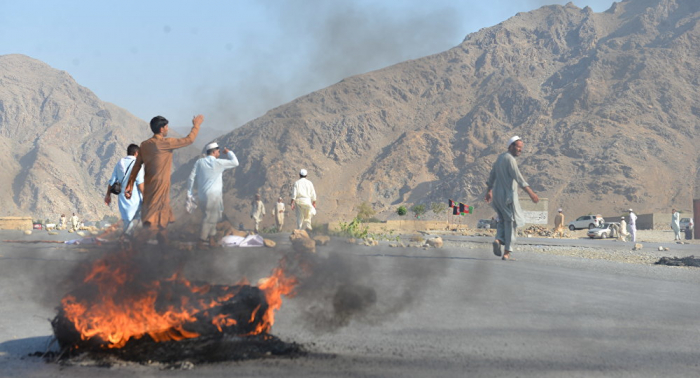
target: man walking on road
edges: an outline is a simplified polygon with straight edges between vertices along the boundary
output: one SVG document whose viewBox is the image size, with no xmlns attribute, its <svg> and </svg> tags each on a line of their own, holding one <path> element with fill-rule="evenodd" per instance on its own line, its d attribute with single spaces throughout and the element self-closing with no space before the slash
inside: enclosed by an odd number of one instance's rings
<svg viewBox="0 0 700 378">
<path fill-rule="evenodd" d="M 277 230 L 279 232 L 280 232 L 284 224 L 285 210 L 285 205 L 282 197 L 278 197 L 278 201 L 275 205 L 274 209 L 274 213 Z"/>
<path fill-rule="evenodd" d="M 72 216 L 70 219 L 70 230 L 74 231 L 78 231 L 79 229 L 79 219 L 78 217 L 74 212 Z"/>
<path fill-rule="evenodd" d="M 226 148 L 222 149 L 227 159 L 219 159 L 221 153 L 218 144 L 214 142 L 207 145 L 205 149 L 207 156 L 200 159 L 196 162 L 188 178 L 188 198 L 192 197 L 192 191 L 196 182 L 198 190 L 199 203 L 204 214 L 202 222 L 200 237 L 200 242 L 203 246 L 207 243 L 212 247 L 215 243 L 213 238 L 216 234 L 216 224 L 222 220 L 224 207 L 223 200 L 223 183 L 222 174 L 225 170 L 237 167 L 239 163 L 234 153 Z"/>
<path fill-rule="evenodd" d="M 516 238 L 516 229 L 524 224 L 524 216 L 518 198 L 518 186 L 528 193 L 531 199 L 535 203 L 539 202 L 539 198 L 530 187 L 520 172 L 515 158 L 521 154 L 524 143 L 520 137 L 514 136 L 508 142 L 508 151 L 499 155 L 491 170 L 487 184 L 486 202 L 491 203 L 499 218 L 497 229 L 496 238 L 493 244 L 493 251 L 496 256 L 501 256 L 501 246 L 505 247 L 502 260 L 508 260 L 513 250 L 513 245 Z"/>
<path fill-rule="evenodd" d="M 125 196 L 125 190 L 118 195 L 118 205 L 123 224 L 123 235 L 132 235 L 134 226 L 136 220 L 140 219 L 140 209 L 142 201 L 142 194 L 144 187 L 143 183 L 144 179 L 143 168 L 138 173 L 135 183 L 137 189 L 128 200 Z M 125 187 L 125 181 L 130 175 L 133 169 L 133 166 L 139 154 L 139 147 L 135 144 L 130 144 L 127 148 L 127 156 L 121 159 L 114 168 L 113 173 L 108 183 L 107 192 L 103 201 L 109 206 L 111 202 L 112 186 L 117 182 L 121 183 L 121 188 Z"/>
<path fill-rule="evenodd" d="M 675 210 L 677 209 L 672 209 L 672 212 L 671 227 L 674 232 L 674 240 L 681 240 L 680 225 L 680 213 Z"/>
<path fill-rule="evenodd" d="M 637 232 L 636 225 L 637 216 L 633 211 L 633 209 L 629 209 L 629 220 L 628 224 L 630 236 L 632 242 L 636 242 L 636 230 Z"/>
<path fill-rule="evenodd" d="M 170 204 L 170 192 L 173 151 L 179 148 L 186 147 L 194 142 L 204 119 L 204 115 L 198 115 L 192 119 L 193 127 L 185 138 L 166 138 L 169 130 L 168 120 L 161 116 L 154 117 L 150 122 L 150 128 L 154 135 L 149 139 L 141 143 L 139 153 L 125 189 L 125 198 L 131 198 L 134 183 L 140 170 L 144 164 L 144 188 L 141 218 L 144 228 L 144 233 L 136 238 L 145 242 L 155 234 L 159 244 L 167 244 L 167 238 L 166 227 L 175 220 Z"/>
<path fill-rule="evenodd" d="M 254 232 L 259 234 L 259 226 L 263 218 L 266 213 L 265 207 L 263 203 L 259 194 L 256 194 L 255 199 L 251 205 L 251 211 L 250 215 L 254 222 Z"/>
<path fill-rule="evenodd" d="M 313 183 L 307 179 L 307 169 L 301 169 L 299 173 L 300 178 L 294 183 L 291 202 L 291 209 L 296 210 L 297 222 L 297 229 L 302 230 L 312 230 L 311 221 L 312 216 L 316 214 L 316 193 Z"/>
<path fill-rule="evenodd" d="M 555 217 L 554 224 L 554 235 L 559 235 L 560 239 L 563 235 L 564 231 L 564 225 L 565 219 L 562 208 L 558 208 L 558 213 Z"/>
</svg>

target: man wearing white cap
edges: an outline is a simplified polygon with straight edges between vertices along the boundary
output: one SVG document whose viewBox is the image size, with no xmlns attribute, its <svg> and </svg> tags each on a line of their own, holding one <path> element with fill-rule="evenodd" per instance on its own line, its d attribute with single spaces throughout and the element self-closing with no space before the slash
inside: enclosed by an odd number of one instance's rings
<svg viewBox="0 0 700 378">
<path fill-rule="evenodd" d="M 524 225 L 524 216 L 518 198 L 518 185 L 528 194 L 534 203 L 539 202 L 539 198 L 532 190 L 521 174 L 515 158 L 521 154 L 524 143 L 520 137 L 514 136 L 508 142 L 508 151 L 499 155 L 491 170 L 487 184 L 486 202 L 491 203 L 499 218 L 497 229 L 496 238 L 493 244 L 493 251 L 496 256 L 501 256 L 501 246 L 505 247 L 502 260 L 508 260 L 513 249 L 517 227 Z"/>
<path fill-rule="evenodd" d="M 630 236 L 631 236 L 631 240 L 632 242 L 636 242 L 636 223 L 637 217 L 635 213 L 634 214 L 633 209 L 629 209 L 629 220 L 628 224 Z"/>
<path fill-rule="evenodd" d="M 313 185 L 311 181 L 307 179 L 307 169 L 301 169 L 299 175 L 301 178 L 294 183 L 291 202 L 291 209 L 296 210 L 297 222 L 297 229 L 301 229 L 312 230 L 311 221 L 311 217 L 316 214 L 316 193 Z"/>
<path fill-rule="evenodd" d="M 195 163 L 188 180 L 188 198 L 192 197 L 192 191 L 196 181 L 200 206 L 204 214 L 200 236 L 200 240 L 203 244 L 209 241 L 209 245 L 213 245 L 216 232 L 216 225 L 222 218 L 224 208 L 223 201 L 223 185 L 222 174 L 225 170 L 237 167 L 239 163 L 234 153 L 226 148 L 223 149 L 223 153 L 227 156 L 227 159 L 219 159 L 221 153 L 218 143 L 214 142 L 209 144 L 205 147 L 206 157 L 201 158 Z"/>
<path fill-rule="evenodd" d="M 557 235 L 557 233 L 560 237 L 563 235 L 564 231 L 564 224 L 565 220 L 564 215 L 562 211 L 562 208 L 558 208 L 558 213 L 555 217 L 554 224 L 554 234 Z"/>
<path fill-rule="evenodd" d="M 282 197 L 278 197 L 278 201 L 275 205 L 274 213 L 277 230 L 279 233 L 283 227 L 284 223 L 284 219 L 285 205 Z"/>
</svg>

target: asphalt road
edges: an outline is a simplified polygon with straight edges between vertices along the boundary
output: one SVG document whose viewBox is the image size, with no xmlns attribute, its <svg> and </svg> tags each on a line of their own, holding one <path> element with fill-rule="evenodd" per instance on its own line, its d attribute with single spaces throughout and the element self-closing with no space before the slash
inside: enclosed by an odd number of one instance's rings
<svg viewBox="0 0 700 378">
<path fill-rule="evenodd" d="M 98 248 L 52 244 L 0 244 L 0 377 L 122 377 L 129 374 L 140 377 L 214 377 L 218 376 L 353 377 L 517 377 L 684 377 L 700 375 L 700 269 L 633 264 L 532 253 L 518 255 L 517 261 L 504 262 L 494 257 L 485 241 L 474 240 L 475 249 L 439 249 L 360 247 L 339 243 L 319 249 L 319 271 L 296 298 L 285 299 L 271 332 L 283 339 L 304 344 L 311 354 L 295 359 L 276 358 L 195 366 L 193 370 L 162 370 L 157 366 L 128 364 L 106 368 L 50 365 L 26 354 L 44 349 L 51 332 L 49 321 L 76 264 L 101 252 Z M 245 273 L 253 282 L 274 266 L 285 246 L 283 237 L 277 249 L 252 248 L 201 253 L 201 266 L 195 263 L 187 269 L 190 275 L 234 283 Z M 343 280 L 375 288 L 378 302 L 345 322 L 335 322 L 328 303 L 331 292 L 324 290 Z"/>
</svg>

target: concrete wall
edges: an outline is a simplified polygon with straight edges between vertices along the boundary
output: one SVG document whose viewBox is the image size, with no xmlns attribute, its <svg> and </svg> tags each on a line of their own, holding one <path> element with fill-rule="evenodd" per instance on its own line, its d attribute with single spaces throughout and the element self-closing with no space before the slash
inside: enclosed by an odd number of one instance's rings
<svg viewBox="0 0 700 378">
<path fill-rule="evenodd" d="M 31 230 L 33 227 L 33 222 L 31 217 L 0 217 L 0 229 L 7 230 Z"/>
<path fill-rule="evenodd" d="M 659 230 L 670 229 L 670 224 L 671 214 L 657 213 L 651 213 L 647 214 L 637 214 L 638 217 L 636 222 L 637 230 Z M 606 222 L 621 222 L 621 216 L 608 216 L 602 215 Z M 629 220 L 628 215 L 624 215 L 627 223 Z"/>
<path fill-rule="evenodd" d="M 548 198 L 539 198 L 539 202 L 536 204 L 532 201 L 526 193 L 520 193 L 519 196 L 519 200 L 525 216 L 526 227 L 530 225 L 540 225 L 547 226 L 549 223 L 549 213 Z"/>
</svg>

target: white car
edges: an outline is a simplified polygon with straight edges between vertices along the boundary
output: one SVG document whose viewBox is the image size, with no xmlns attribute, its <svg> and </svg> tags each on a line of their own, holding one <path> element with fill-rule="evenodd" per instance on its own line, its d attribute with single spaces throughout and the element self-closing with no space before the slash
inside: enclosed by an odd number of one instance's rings
<svg viewBox="0 0 700 378">
<path fill-rule="evenodd" d="M 685 231 L 686 229 L 690 224 L 690 218 L 681 218 L 679 223 L 681 232 L 682 231 Z"/>
<path fill-rule="evenodd" d="M 608 223 L 604 223 L 601 227 L 597 227 L 589 230 L 587 234 L 589 238 L 598 238 L 603 239 L 610 238 L 614 238 L 618 236 L 613 226 L 614 225 L 618 225 L 617 229 L 619 230 L 619 223 L 613 222 Z"/>
<path fill-rule="evenodd" d="M 480 219 L 477 224 L 477 229 L 489 229 L 491 220 L 489 219 Z"/>
<path fill-rule="evenodd" d="M 601 215 L 584 215 L 569 223 L 568 228 L 572 231 L 579 229 L 592 229 L 600 226 L 605 222 Z"/>
</svg>

